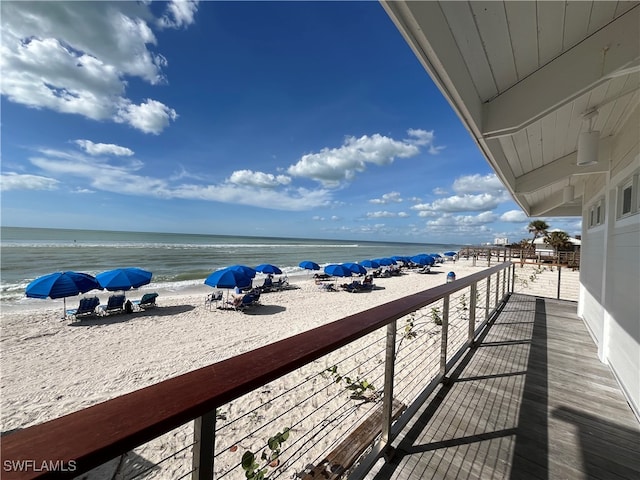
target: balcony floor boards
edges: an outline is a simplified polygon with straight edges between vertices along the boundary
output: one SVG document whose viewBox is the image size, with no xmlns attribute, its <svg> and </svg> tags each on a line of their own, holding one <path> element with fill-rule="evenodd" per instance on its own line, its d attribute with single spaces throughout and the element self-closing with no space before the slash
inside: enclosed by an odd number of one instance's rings
<svg viewBox="0 0 640 480">
<path fill-rule="evenodd" d="M 449 372 L 451 381 L 436 390 L 394 444 L 397 449 L 392 461 L 366 477 L 374 480 L 475 479 L 553 480 L 558 479 L 640 479 L 640 427 L 609 368 L 598 360 L 596 348 L 584 324 L 577 316 L 575 303 L 516 294 L 511 296 L 501 313 L 481 337 L 481 342 Z"/>
</svg>

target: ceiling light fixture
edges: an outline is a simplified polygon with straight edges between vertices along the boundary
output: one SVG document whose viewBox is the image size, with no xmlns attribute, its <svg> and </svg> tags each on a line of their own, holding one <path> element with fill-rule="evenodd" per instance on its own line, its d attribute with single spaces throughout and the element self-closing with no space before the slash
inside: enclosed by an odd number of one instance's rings
<svg viewBox="0 0 640 480">
<path fill-rule="evenodd" d="M 598 159 L 600 131 L 593 131 L 593 124 L 598 112 L 597 110 L 593 109 L 583 114 L 583 120 L 589 122 L 588 131 L 583 132 L 579 135 L 577 155 L 577 166 L 586 166 L 596 164 Z"/>
</svg>

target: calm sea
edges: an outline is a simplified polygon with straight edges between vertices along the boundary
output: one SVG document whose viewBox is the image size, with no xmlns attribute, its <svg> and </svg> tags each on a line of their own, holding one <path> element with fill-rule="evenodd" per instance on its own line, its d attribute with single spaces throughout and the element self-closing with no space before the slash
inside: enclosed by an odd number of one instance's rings
<svg viewBox="0 0 640 480">
<path fill-rule="evenodd" d="M 38 277 L 52 272 L 71 270 L 95 274 L 118 267 L 136 266 L 153 272 L 152 284 L 170 288 L 200 284 L 213 271 L 230 265 L 241 264 L 253 267 L 262 263 L 270 263 L 278 266 L 289 276 L 308 273 L 297 266 L 302 260 L 311 260 L 321 265 L 332 263 L 355 262 L 367 259 L 398 255 L 414 255 L 420 253 L 441 253 L 448 250 L 457 250 L 460 246 L 442 244 L 346 241 L 267 237 L 255 237 L 159 233 L 1 227 L 0 307 L 34 302 L 26 298 L 24 291 L 29 282 Z"/>
</svg>

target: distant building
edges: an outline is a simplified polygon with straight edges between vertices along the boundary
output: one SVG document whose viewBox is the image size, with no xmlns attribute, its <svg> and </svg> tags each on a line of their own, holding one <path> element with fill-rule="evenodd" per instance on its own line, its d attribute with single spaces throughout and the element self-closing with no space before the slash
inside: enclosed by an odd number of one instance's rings
<svg viewBox="0 0 640 480">
<path fill-rule="evenodd" d="M 550 256 L 556 254 L 553 248 L 545 243 L 544 237 L 537 237 L 534 243 L 536 254 L 543 256 Z M 581 244 L 581 240 L 573 237 L 569 237 L 569 241 L 573 246 L 572 251 L 580 251 Z M 550 232 L 559 231 L 558 228 L 554 230 L 550 230 Z"/>
<path fill-rule="evenodd" d="M 494 245 L 497 246 L 505 246 L 509 244 L 509 241 L 507 237 L 498 237 L 494 239 Z"/>
</svg>

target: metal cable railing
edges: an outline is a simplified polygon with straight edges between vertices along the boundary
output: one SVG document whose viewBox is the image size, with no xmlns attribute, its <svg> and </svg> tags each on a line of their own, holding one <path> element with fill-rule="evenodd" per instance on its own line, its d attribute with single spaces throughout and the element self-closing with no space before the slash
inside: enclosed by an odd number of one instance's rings
<svg viewBox="0 0 640 480">
<path fill-rule="evenodd" d="M 107 462 L 119 462 L 120 478 L 213 478 L 240 479 L 253 472 L 263 472 L 266 478 L 303 476 L 375 411 L 383 412 L 377 441 L 352 474 L 357 478 L 374 461 L 466 350 L 492 313 L 500 306 L 514 282 L 512 264 L 504 263 L 470 276 L 383 305 L 204 368 L 8 436 L 3 439 L 3 459 L 58 459 L 77 468 L 57 473 L 60 478 L 70 478 Z M 26 469 L 5 472 L 6 478 L 43 478 L 47 472 Z M 403 403 L 406 413 L 392 421 L 393 400 Z M 156 455 L 166 451 L 169 444 L 174 450 L 170 455 Z M 69 441 L 58 442 L 62 434 Z"/>
</svg>

